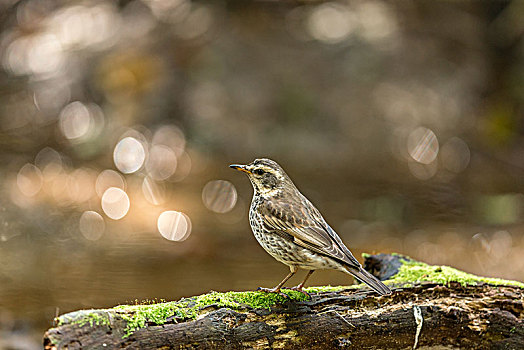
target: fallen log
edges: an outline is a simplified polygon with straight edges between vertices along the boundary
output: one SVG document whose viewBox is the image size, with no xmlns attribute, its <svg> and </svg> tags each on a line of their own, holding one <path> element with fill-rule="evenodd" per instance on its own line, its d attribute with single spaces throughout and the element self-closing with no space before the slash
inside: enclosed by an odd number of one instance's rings
<svg viewBox="0 0 524 350">
<path fill-rule="evenodd" d="M 119 306 L 111 309 L 85 310 L 65 314 L 56 319 L 56 327 L 49 329 L 44 336 L 44 349 L 180 349 L 185 348 L 212 349 L 261 349 L 270 348 L 293 349 L 395 349 L 440 347 L 467 349 L 524 349 L 524 284 L 519 282 L 479 277 L 445 266 L 433 266 L 414 261 L 405 256 L 380 254 L 365 257 L 365 268 L 386 282 L 394 290 L 393 295 L 382 297 L 361 285 L 345 287 L 307 287 L 308 295 L 285 289 L 287 297 L 259 292 L 214 292 L 173 302 Z"/>
</svg>

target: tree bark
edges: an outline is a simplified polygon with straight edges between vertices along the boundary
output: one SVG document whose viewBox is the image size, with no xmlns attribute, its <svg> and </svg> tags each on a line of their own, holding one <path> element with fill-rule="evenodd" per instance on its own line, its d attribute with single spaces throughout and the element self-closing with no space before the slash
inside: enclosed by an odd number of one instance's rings
<svg viewBox="0 0 524 350">
<path fill-rule="evenodd" d="M 125 321 L 116 315 L 110 315 L 111 324 L 107 325 L 65 323 L 46 332 L 44 338 L 44 349 L 109 349 L 113 348 L 136 349 L 263 349 L 268 348 L 291 349 L 411 349 L 417 343 L 418 348 L 435 349 L 524 349 L 524 300 L 523 291 L 520 287 L 480 285 L 463 286 L 456 282 L 445 286 L 432 283 L 421 283 L 415 285 L 394 289 L 393 295 L 381 297 L 371 291 L 351 290 L 313 294 L 310 300 L 301 302 L 289 300 L 268 310 L 264 309 L 236 311 L 228 308 L 220 308 L 204 314 L 201 318 L 177 323 L 174 318 L 163 325 L 151 324 L 124 338 Z M 384 277 L 398 270 L 398 260 L 395 256 L 383 255 L 368 257 L 365 265 Z M 85 310 L 69 314 L 73 319 Z M 416 342 L 417 327 L 420 333 Z M 416 320 L 418 311 L 422 315 Z"/>
</svg>

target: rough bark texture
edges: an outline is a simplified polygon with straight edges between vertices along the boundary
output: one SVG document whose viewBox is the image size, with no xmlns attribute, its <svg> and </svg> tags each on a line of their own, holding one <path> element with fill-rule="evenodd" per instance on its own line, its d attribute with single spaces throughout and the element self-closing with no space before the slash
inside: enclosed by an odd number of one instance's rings
<svg viewBox="0 0 524 350">
<path fill-rule="evenodd" d="M 422 314 L 423 321 L 417 348 L 448 349 L 524 349 L 524 295 L 519 287 L 482 285 L 464 286 L 454 282 L 446 286 L 429 283 L 423 283 L 414 286 L 397 288 L 391 296 L 379 297 L 374 293 L 361 290 L 351 290 L 314 294 L 310 300 L 302 302 L 289 301 L 271 309 L 236 311 L 226 308 L 217 309 L 196 320 L 177 323 L 173 320 L 163 325 L 150 325 L 123 339 L 125 322 L 117 317 L 109 325 L 65 324 L 48 330 L 44 337 L 45 349 L 78 349 L 82 348 L 105 349 L 114 348 L 137 349 L 183 349 L 187 348 L 208 349 L 258 349 L 271 348 L 294 349 L 411 349 L 415 342 L 417 326 L 413 312 L 419 307 Z M 385 277 L 395 270 L 396 258 L 389 256 L 368 260 L 366 265 Z"/>
</svg>

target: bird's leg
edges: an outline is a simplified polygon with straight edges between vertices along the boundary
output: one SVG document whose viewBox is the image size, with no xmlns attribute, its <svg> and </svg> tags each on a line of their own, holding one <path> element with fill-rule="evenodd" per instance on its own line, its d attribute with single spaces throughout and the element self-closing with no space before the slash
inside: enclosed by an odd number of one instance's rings
<svg viewBox="0 0 524 350">
<path fill-rule="evenodd" d="M 296 290 L 307 294 L 310 295 L 302 290 L 306 282 L 311 275 L 315 270 L 309 270 L 303 281 L 298 285 L 294 287 L 290 288 L 293 290 Z"/>
<path fill-rule="evenodd" d="M 256 290 L 265 291 L 263 292 L 277 293 L 286 297 L 287 297 L 287 295 L 280 292 L 281 288 L 285 283 L 288 280 L 297 272 L 298 268 L 294 267 L 295 266 L 290 266 L 290 272 L 276 287 L 272 288 L 264 288 L 260 287 Z"/>
</svg>

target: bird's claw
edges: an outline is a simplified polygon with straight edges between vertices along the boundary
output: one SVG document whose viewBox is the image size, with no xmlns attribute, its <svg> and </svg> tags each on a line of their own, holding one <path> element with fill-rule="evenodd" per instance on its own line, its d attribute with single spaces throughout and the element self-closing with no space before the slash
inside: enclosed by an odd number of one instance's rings
<svg viewBox="0 0 524 350">
<path fill-rule="evenodd" d="M 299 286 L 296 286 L 289 288 L 288 289 L 300 292 L 306 295 L 311 298 L 311 294 L 303 290 L 303 286 L 297 285 Z"/>
<path fill-rule="evenodd" d="M 287 299 L 289 299 L 289 296 L 286 294 L 280 291 L 280 289 L 271 288 L 267 288 L 259 287 L 258 286 L 257 291 L 260 291 L 270 293 L 274 293 L 278 294 L 283 297 Z"/>
</svg>

